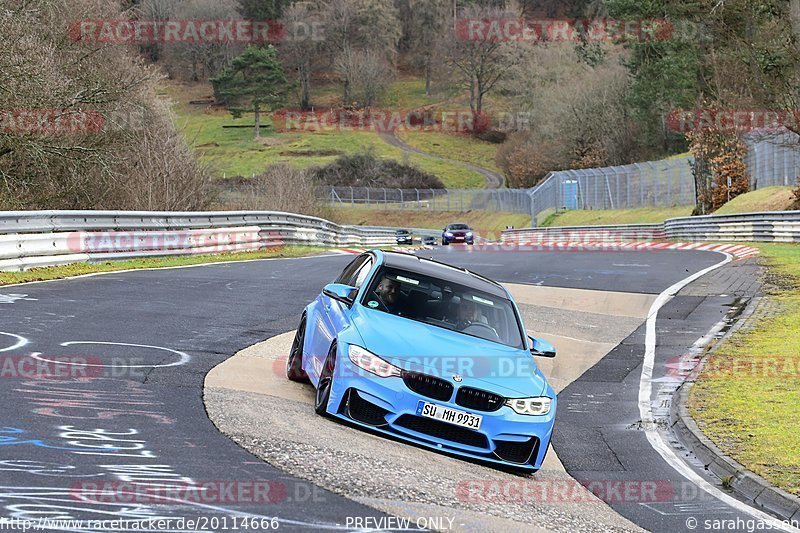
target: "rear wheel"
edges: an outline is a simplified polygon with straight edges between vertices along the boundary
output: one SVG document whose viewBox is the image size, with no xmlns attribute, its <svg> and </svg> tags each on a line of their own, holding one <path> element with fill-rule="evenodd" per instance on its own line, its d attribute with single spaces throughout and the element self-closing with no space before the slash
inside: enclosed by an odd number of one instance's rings
<svg viewBox="0 0 800 533">
<path fill-rule="evenodd" d="M 302 363 L 304 339 L 306 327 L 306 317 L 303 315 L 297 330 L 288 359 L 286 368 L 287 378 L 291 381 L 307 383 L 309 380 L 306 373 L 302 368 Z"/>
<path fill-rule="evenodd" d="M 334 373 L 335 368 L 337 347 L 334 342 L 329 351 L 327 357 L 323 365 L 316 391 L 315 404 L 314 409 L 317 414 L 323 416 L 328 416 L 327 407 L 329 402 Z"/>
</svg>

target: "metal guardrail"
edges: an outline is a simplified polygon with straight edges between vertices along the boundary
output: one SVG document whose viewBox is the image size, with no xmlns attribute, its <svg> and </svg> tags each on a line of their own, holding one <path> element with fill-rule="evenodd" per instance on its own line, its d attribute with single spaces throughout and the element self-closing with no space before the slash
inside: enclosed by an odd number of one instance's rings
<svg viewBox="0 0 800 533">
<path fill-rule="evenodd" d="M 731 215 L 712 215 L 669 219 L 664 224 L 666 235 L 670 240 L 701 241 L 744 241 L 767 242 L 800 242 L 800 211 L 783 211 L 779 212 L 770 212 L 750 213 Z"/>
<path fill-rule="evenodd" d="M 139 212 L 104 211 L 21 211 L 17 212 L 0 212 L 0 270 L 14 271 L 79 262 L 93 262 L 144 257 L 250 251 L 283 244 L 327 246 L 354 246 L 365 247 L 395 244 L 395 228 L 377 228 L 339 225 L 320 218 L 281 212 Z"/>
<path fill-rule="evenodd" d="M 502 242 L 509 243 L 577 242 L 602 242 L 607 243 L 612 242 L 664 240 L 666 237 L 663 224 L 642 224 L 640 225 L 618 225 L 575 227 L 554 227 L 508 230 L 502 231 Z"/>
<path fill-rule="evenodd" d="M 800 211 L 781 211 L 738 214 L 734 215 L 711 215 L 670 219 L 661 224 L 534 228 L 502 231 L 502 241 L 510 243 L 564 242 L 613 242 L 665 240 L 691 242 L 723 241 L 728 242 L 800 242 Z"/>
</svg>

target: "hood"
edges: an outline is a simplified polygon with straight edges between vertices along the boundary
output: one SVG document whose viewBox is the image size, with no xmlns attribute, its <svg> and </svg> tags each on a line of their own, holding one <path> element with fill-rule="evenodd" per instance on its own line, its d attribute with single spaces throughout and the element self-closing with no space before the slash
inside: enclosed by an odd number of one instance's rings
<svg viewBox="0 0 800 533">
<path fill-rule="evenodd" d="M 529 351 L 507 346 L 446 329 L 356 305 L 353 309 L 353 324 L 363 339 L 363 347 L 402 369 L 437 376 L 459 386 L 467 386 L 495 392 L 509 398 L 540 396 L 547 388 L 546 382 Z M 462 381 L 457 383 L 453 379 L 454 374 L 462 377 Z"/>
</svg>

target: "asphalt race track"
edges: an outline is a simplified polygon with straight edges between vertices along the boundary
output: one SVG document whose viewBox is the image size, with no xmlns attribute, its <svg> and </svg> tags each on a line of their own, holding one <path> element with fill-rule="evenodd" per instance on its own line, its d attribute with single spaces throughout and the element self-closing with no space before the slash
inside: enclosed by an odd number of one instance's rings
<svg viewBox="0 0 800 533">
<path fill-rule="evenodd" d="M 109 274 L 0 289 L 0 356 L 4 362 L 0 391 L 0 515 L 10 519 L 71 518 L 87 521 L 162 518 L 172 520 L 164 531 L 233 529 L 234 521 L 249 520 L 248 530 L 291 529 L 355 530 L 394 525 L 382 513 L 288 475 L 255 458 L 219 432 L 206 416 L 202 395 L 204 377 L 210 369 L 249 345 L 294 329 L 302 309 L 353 257 L 340 255 Z M 696 520 L 752 517 L 699 491 L 660 457 L 645 437 L 637 404 L 645 337 L 643 326 L 561 393 L 554 445 L 568 472 L 578 480 L 649 480 L 671 495 L 655 504 L 633 503 L 624 497 L 608 502 L 615 510 L 643 528 L 658 531 L 688 531 L 685 520 L 692 515 Z M 513 252 L 469 251 L 455 246 L 422 253 L 473 270 L 500 281 L 545 286 L 656 294 L 690 275 L 721 262 L 723 255 L 705 252 Z M 715 326 L 732 306 L 756 291 L 750 262 L 736 262 L 686 288 L 659 312 L 654 383 L 669 373 L 669 363 Z M 134 481 L 164 484 L 177 490 L 121 498 L 119 489 Z M 202 493 L 228 484 L 248 495 Z M 117 488 L 113 499 L 100 490 L 105 482 Z M 347 517 L 371 517 L 374 522 L 351 524 Z M 65 528 L 77 531 L 111 530 L 107 527 Z M 88 487 L 98 487 L 97 497 L 85 496 Z M 191 528 L 180 518 L 201 520 Z M 698 474 L 718 485 L 701 470 Z"/>
</svg>

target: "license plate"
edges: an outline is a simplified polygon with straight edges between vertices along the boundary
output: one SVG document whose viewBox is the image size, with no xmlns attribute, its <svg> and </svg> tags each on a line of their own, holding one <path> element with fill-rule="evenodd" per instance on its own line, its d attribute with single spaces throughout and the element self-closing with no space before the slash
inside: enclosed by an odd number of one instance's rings
<svg viewBox="0 0 800 533">
<path fill-rule="evenodd" d="M 454 409 L 423 401 L 419 401 L 416 411 L 416 415 L 438 420 L 459 426 L 475 430 L 479 429 L 482 421 L 482 416 Z"/>
</svg>

